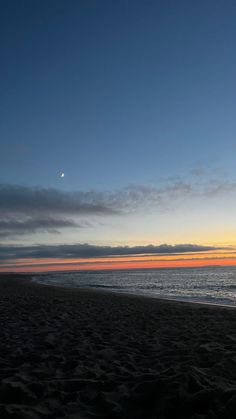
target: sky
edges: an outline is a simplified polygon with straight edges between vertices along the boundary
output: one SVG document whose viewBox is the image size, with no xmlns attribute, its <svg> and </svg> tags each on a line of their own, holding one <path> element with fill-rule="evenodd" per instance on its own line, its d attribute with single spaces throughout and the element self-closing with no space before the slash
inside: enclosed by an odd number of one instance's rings
<svg viewBox="0 0 236 419">
<path fill-rule="evenodd" d="M 0 112 L 0 271 L 30 271 L 76 269 L 111 269 L 236 264 L 236 171 L 235 167 L 236 153 L 236 55 L 235 50 L 236 28 L 236 3 L 232 0 L 200 0 L 196 2 L 184 0 L 0 0 Z"/>
</svg>

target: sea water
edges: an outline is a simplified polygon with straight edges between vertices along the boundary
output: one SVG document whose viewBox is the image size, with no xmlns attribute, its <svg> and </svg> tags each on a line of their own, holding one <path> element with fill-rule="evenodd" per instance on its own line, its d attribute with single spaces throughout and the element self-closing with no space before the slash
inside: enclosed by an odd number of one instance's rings
<svg viewBox="0 0 236 419">
<path fill-rule="evenodd" d="M 144 295 L 159 298 L 175 299 L 182 301 L 187 301 L 236 306 L 236 267 L 205 267 L 201 268 L 186 268 L 127 270 L 99 271 L 80 271 L 58 272 L 39 274 L 33 277 L 34 281 L 44 284 L 74 288 L 92 288 L 122 293 L 124 292 L 139 295 Z"/>
</svg>

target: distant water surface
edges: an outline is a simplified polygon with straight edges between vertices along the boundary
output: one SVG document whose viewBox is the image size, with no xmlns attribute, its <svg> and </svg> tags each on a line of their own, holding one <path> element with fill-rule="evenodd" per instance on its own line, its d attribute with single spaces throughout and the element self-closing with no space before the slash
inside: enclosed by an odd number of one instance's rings
<svg viewBox="0 0 236 419">
<path fill-rule="evenodd" d="M 74 288 L 91 288 L 109 290 L 109 291 L 130 293 L 140 295 L 147 295 L 153 297 L 174 299 L 182 301 L 186 301 L 210 303 L 224 305 L 232 305 L 236 306 L 236 267 L 205 267 L 203 268 L 185 268 L 163 269 L 126 270 L 106 271 L 80 271 L 60 272 L 46 273 L 34 276 L 33 280 L 44 284 Z"/>
</svg>

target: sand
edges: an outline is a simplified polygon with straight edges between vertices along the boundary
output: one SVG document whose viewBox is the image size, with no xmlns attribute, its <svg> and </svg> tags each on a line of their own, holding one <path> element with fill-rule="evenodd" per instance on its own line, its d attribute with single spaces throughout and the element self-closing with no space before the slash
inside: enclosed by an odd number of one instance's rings
<svg viewBox="0 0 236 419">
<path fill-rule="evenodd" d="M 164 418 L 227 419 L 236 417 L 236 309 L 184 303 L 84 290 L 77 291 L 38 285 L 18 275 L 0 275 L 0 372 L 1 376 L 0 393 L 0 418 L 28 419 L 49 418 L 133 418 L 154 419 Z"/>
</svg>

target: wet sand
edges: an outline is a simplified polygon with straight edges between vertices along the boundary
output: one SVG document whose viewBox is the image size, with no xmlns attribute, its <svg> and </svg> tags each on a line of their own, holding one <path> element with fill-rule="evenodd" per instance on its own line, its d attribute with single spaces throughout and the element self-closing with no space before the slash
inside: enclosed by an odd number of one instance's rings
<svg viewBox="0 0 236 419">
<path fill-rule="evenodd" d="M 227 419 L 236 417 L 236 309 L 178 302 L 84 290 L 72 290 L 38 285 L 20 275 L 0 275 L 0 373 L 1 377 L 0 392 L 0 418 L 28 419 L 51 418 L 105 418 L 158 419 L 162 418 Z"/>
</svg>

